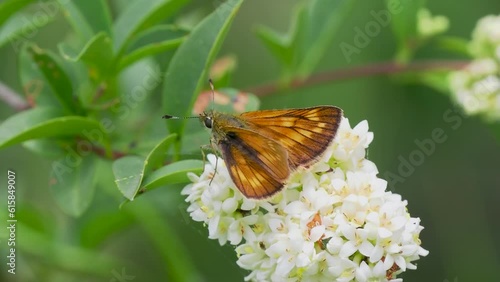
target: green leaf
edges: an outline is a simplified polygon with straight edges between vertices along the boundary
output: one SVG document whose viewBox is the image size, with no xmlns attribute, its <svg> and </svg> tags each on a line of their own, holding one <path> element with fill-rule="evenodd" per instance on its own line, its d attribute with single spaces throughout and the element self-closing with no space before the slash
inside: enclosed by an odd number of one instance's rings
<svg viewBox="0 0 500 282">
<path fill-rule="evenodd" d="M 425 5 L 425 0 L 386 0 L 386 4 L 389 12 L 390 12 L 392 20 L 391 23 L 393 31 L 397 39 L 400 44 L 405 44 L 408 39 L 417 36 L 417 17 L 418 11 Z"/>
<path fill-rule="evenodd" d="M 117 51 L 117 54 L 121 54 L 130 43 L 134 36 L 138 33 L 150 27 L 164 19 L 172 15 L 182 7 L 188 0 L 142 0 L 132 2 L 116 21 L 113 29 L 114 35 L 114 50 Z"/>
<path fill-rule="evenodd" d="M 109 73 L 113 60 L 113 56 L 112 43 L 110 38 L 105 32 L 101 32 L 90 39 L 83 48 L 80 52 L 76 53 L 66 44 L 60 44 L 59 49 L 62 56 L 66 59 L 74 62 L 83 61 L 88 65 L 96 69 L 97 73 L 94 75 L 98 77 L 102 77 Z"/>
<path fill-rule="evenodd" d="M 293 51 L 291 47 L 290 37 L 287 35 L 279 33 L 265 26 L 259 26 L 256 30 L 256 35 L 275 57 L 279 59 L 281 63 L 288 67 L 292 66 L 293 58 Z"/>
<path fill-rule="evenodd" d="M 308 3 L 306 14 L 306 27 L 300 28 L 295 44 L 298 49 L 296 52 L 300 62 L 298 62 L 297 71 L 301 77 L 307 77 L 314 69 L 329 48 L 332 40 L 337 34 L 345 18 L 349 13 L 354 5 L 355 0 L 315 0 Z"/>
<path fill-rule="evenodd" d="M 142 179 L 147 172 L 151 171 L 162 164 L 165 158 L 165 154 L 171 144 L 175 141 L 177 137 L 175 134 L 171 134 L 164 139 L 152 149 L 146 158 L 135 156 L 127 156 L 116 160 L 113 164 L 113 170 L 115 177 L 115 182 L 121 192 L 128 200 L 132 201 L 137 195 L 141 187 Z"/>
<path fill-rule="evenodd" d="M 89 41 L 96 33 L 104 32 L 110 36 L 112 35 L 112 27 L 110 11 L 106 1 L 100 0 L 72 1 L 62 0 L 58 0 L 61 4 L 61 6 L 66 10 L 64 14 L 66 18 L 72 25 L 74 30 L 78 32 L 84 41 Z"/>
<path fill-rule="evenodd" d="M 155 146 L 148 155 L 146 159 L 145 169 L 145 173 L 147 173 L 159 167 L 161 167 L 166 158 L 166 154 L 171 144 L 177 139 L 177 135 L 175 134 L 170 134 Z"/>
<path fill-rule="evenodd" d="M 65 116 L 59 109 L 45 108 L 36 108 L 21 112 L 4 121 L 0 126 L 0 149 L 15 144 L 20 143 L 27 140 L 59 136 L 66 136 L 81 135 L 90 138 L 92 132 L 93 136 L 96 130 L 98 130 L 103 139 L 101 140 L 92 140 L 106 145 L 108 141 L 107 136 L 101 127 L 99 122 L 89 118 L 78 116 Z"/>
<path fill-rule="evenodd" d="M 188 33 L 186 30 L 179 29 L 169 25 L 164 25 L 160 26 L 156 26 L 137 35 L 137 40 L 131 44 L 129 52 L 121 58 L 118 68 L 120 70 L 130 65 L 143 58 L 167 51 L 168 50 L 176 48 L 184 41 L 185 37 Z"/>
<path fill-rule="evenodd" d="M 27 44 L 20 50 L 18 60 L 19 64 L 18 71 L 19 78 L 23 91 L 26 96 L 26 100 L 32 105 L 39 107 L 61 107 L 56 97 L 53 93 L 50 87 L 47 87 L 47 83 L 45 81 L 45 77 L 34 63 L 31 53 L 28 50 Z"/>
<path fill-rule="evenodd" d="M 258 27 L 256 31 L 258 37 L 274 56 L 280 60 L 284 67 L 284 81 L 288 80 L 294 72 L 294 67 L 300 59 L 297 56 L 297 39 L 299 35 L 304 33 L 303 29 L 305 28 L 307 20 L 306 7 L 305 3 L 299 3 L 296 8 L 292 17 L 291 26 L 287 33 L 281 33 L 273 30 L 265 26 Z"/>
<path fill-rule="evenodd" d="M 54 138 L 48 138 L 44 139 L 30 140 L 24 142 L 22 145 L 25 148 L 37 154 L 38 155 L 47 159 L 56 159 L 61 157 L 65 155 L 66 151 L 63 149 L 65 145 L 60 144 L 59 140 L 54 140 Z"/>
<path fill-rule="evenodd" d="M 26 13 L 16 13 L 3 20 L 7 21 L 2 25 L 0 25 L 0 46 L 5 44 L 11 42 L 12 47 L 17 53 L 25 43 L 33 39 L 37 34 L 41 28 L 54 20 L 57 14 L 58 13 L 44 13 L 36 17 L 36 21 L 26 19 L 34 19 L 34 13 L 33 15 Z M 1 13 L 5 11 L 0 11 Z"/>
<path fill-rule="evenodd" d="M 441 36 L 437 38 L 436 37 L 437 44 L 439 47 L 445 50 L 469 57 L 471 56 L 471 54 L 469 48 L 469 41 L 465 39 L 460 37 L 446 36 Z"/>
<path fill-rule="evenodd" d="M 419 10 L 424 7 L 425 0 L 386 0 L 387 11 L 391 17 L 391 24 L 393 32 L 397 40 L 399 49 L 397 57 L 398 61 L 405 63 L 411 58 L 413 51 L 413 45 L 418 36 L 417 27 L 418 23 L 417 20 L 417 15 Z"/>
<path fill-rule="evenodd" d="M 145 158 L 136 156 L 126 156 L 113 162 L 112 168 L 115 177 L 115 181 L 120 191 L 128 200 L 132 201 L 135 197 L 139 190 L 144 174 Z"/>
<path fill-rule="evenodd" d="M 18 11 L 20 10 L 29 4 L 32 3 L 36 2 L 38 0 L 7 0 L 2 3 L 0 3 L 0 26 L 1 26 L 13 15 Z"/>
<path fill-rule="evenodd" d="M 98 158 L 93 155 L 83 156 L 79 156 L 76 159 L 76 166 L 73 161 L 70 163 L 64 158 L 52 164 L 50 187 L 54 197 L 57 203 L 62 210 L 69 215 L 74 217 L 78 217 L 86 211 L 92 201 L 95 189 L 95 173 L 99 165 Z"/>
<path fill-rule="evenodd" d="M 162 186 L 172 184 L 189 182 L 189 179 L 187 175 L 188 172 L 199 174 L 203 171 L 203 161 L 199 160 L 183 160 L 165 166 L 155 171 L 144 179 L 143 188 L 149 190 Z"/>
<path fill-rule="evenodd" d="M 282 34 L 265 27 L 260 27 L 257 31 L 257 35 L 268 48 L 281 62 L 284 66 L 285 71 L 284 76 L 284 81 L 289 81 L 292 75 L 298 75 L 303 78 L 307 77 L 314 69 L 329 48 L 332 40 L 337 34 L 345 17 L 347 16 L 354 4 L 356 0 L 312 0 L 305 3 L 300 3 L 292 19 L 292 26 L 286 34 Z"/>
<path fill-rule="evenodd" d="M 88 21 L 82 13 L 78 6 L 78 2 L 86 3 L 88 1 L 75 1 L 57 0 L 61 5 L 65 11 L 64 15 L 66 19 L 71 25 L 75 31 L 83 41 L 88 41 L 95 34 L 91 26 L 90 21 Z"/>
<path fill-rule="evenodd" d="M 187 126 L 188 130 L 186 132 L 184 137 L 181 141 L 181 147 L 182 149 L 180 153 L 185 158 L 199 158 L 202 156 L 202 152 L 201 148 L 208 145 L 210 141 L 210 132 L 207 130 L 200 130 L 201 125 L 198 123 L 195 128 L 192 126 Z"/>
<path fill-rule="evenodd" d="M 223 4 L 196 26 L 189 36 L 177 50 L 170 63 L 167 72 L 164 82 L 163 97 L 163 105 L 164 113 L 183 116 L 188 116 L 198 93 L 203 85 L 207 85 L 207 79 L 206 75 L 216 55 L 243 0 L 229 0 Z M 179 134 L 182 137 L 185 126 L 185 120 L 168 123 L 170 132 Z"/>
<path fill-rule="evenodd" d="M 73 96 L 73 88 L 70 80 L 59 64 L 51 54 L 42 50 L 35 46 L 28 47 L 28 51 L 31 55 L 34 62 L 43 75 L 53 91 L 54 94 L 60 103 L 69 113 L 82 114 L 83 110 L 76 96 Z"/>
<path fill-rule="evenodd" d="M 151 111 L 150 106 L 143 107 L 147 105 L 147 100 L 153 92 L 157 88 L 161 85 L 164 73 L 157 62 L 151 58 L 146 58 L 146 59 L 139 61 L 120 72 L 119 80 L 119 92 L 118 94 L 122 101 L 121 111 L 120 116 L 127 116 L 127 119 L 120 119 L 119 123 L 123 123 L 130 128 L 130 123 L 128 120 L 132 120 L 135 118 L 133 117 L 142 119 L 145 114 L 150 117 Z M 157 115 L 154 119 L 161 119 Z"/>
</svg>

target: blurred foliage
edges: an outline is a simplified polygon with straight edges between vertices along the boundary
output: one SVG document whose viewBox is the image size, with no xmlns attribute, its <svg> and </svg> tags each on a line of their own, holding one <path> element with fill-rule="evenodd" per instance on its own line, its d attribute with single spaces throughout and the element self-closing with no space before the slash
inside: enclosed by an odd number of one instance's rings
<svg viewBox="0 0 500 282">
<path fill-rule="evenodd" d="M 333 104 L 343 108 L 352 125 L 366 118 L 375 136 L 369 155 L 391 188 L 408 200 L 411 214 L 420 217 L 425 228 L 420 239 L 431 254 L 419 262 L 417 270 L 403 274 L 404 281 L 499 281 L 500 277 L 495 267 L 500 265 L 500 228 L 497 217 L 500 211 L 499 145 L 500 127 L 463 115 L 447 96 L 447 73 L 457 66 L 418 70 L 379 77 L 365 77 L 363 66 L 379 62 L 391 62 L 403 67 L 419 61 L 469 59 L 465 45 L 477 20 L 488 13 L 500 13 L 500 3 L 484 0 L 476 1 L 472 10 L 469 2 L 316 0 L 308 1 L 248 1 L 238 0 L 197 2 L 184 0 L 84 1 L 54 0 L 3 0 L 0 4 L 0 81 L 22 95 L 27 107 L 19 109 L 0 103 L 1 187 L 6 187 L 8 169 L 16 172 L 17 264 L 15 277 L 7 272 L 5 266 L 8 232 L 0 228 L 0 244 L 3 281 L 242 281 L 247 272 L 238 268 L 234 250 L 207 239 L 207 230 L 190 219 L 180 191 L 187 180 L 187 172 L 201 172 L 203 164 L 199 146 L 208 143 L 208 134 L 197 122 L 187 119 L 167 121 L 161 119 L 161 115 L 191 116 L 208 107 L 237 112 L 266 108 L 281 108 Z M 446 135 L 445 144 L 437 144 L 422 164 L 413 166 L 407 176 L 401 177 L 401 167 L 422 141 L 431 138 L 435 129 L 441 129 Z M 426 33 L 418 29 L 421 8 L 446 16 L 450 22 Z M 348 69 L 361 65 L 346 81 L 331 83 L 343 78 L 329 77 L 326 84 L 314 84 L 315 74 L 325 70 Z M 7 223 L 7 189 L 1 188 L 0 219 Z M 208 76 L 213 77 L 217 92 L 211 106 Z M 432 23 L 433 18 L 426 12 L 426 20 Z"/>
</svg>

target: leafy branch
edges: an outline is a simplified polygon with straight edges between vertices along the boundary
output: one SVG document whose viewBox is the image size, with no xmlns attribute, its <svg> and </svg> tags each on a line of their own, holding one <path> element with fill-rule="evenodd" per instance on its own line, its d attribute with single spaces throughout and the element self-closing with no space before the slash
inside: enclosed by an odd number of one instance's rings
<svg viewBox="0 0 500 282">
<path fill-rule="evenodd" d="M 468 60 L 429 60 L 427 61 L 416 61 L 406 64 L 400 64 L 394 61 L 386 62 L 382 62 L 366 65 L 357 66 L 348 68 L 335 69 L 313 74 L 304 79 L 298 78 L 293 78 L 287 88 L 290 89 L 296 89 L 309 87 L 315 85 L 365 77 L 385 75 L 391 75 L 409 72 L 438 71 L 440 70 L 449 71 L 461 69 L 471 62 Z M 27 103 L 18 93 L 6 87 L 0 83 L 0 98 L 13 109 L 17 111 L 21 111 L 28 108 Z M 247 87 L 245 91 L 249 92 L 261 97 L 268 96 L 284 89 L 280 82 L 273 82 L 260 85 Z M 117 151 L 115 155 L 121 155 Z"/>
</svg>

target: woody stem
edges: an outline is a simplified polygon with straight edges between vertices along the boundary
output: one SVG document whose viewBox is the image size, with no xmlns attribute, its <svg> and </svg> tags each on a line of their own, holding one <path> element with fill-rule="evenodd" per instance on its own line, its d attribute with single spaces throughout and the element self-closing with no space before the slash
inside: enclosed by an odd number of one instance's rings
<svg viewBox="0 0 500 282">
<path fill-rule="evenodd" d="M 306 87 L 319 84 L 344 80 L 363 77 L 381 75 L 387 75 L 408 72 L 422 71 L 453 70 L 457 70 L 466 66 L 470 62 L 466 60 L 432 60 L 430 61 L 423 61 L 415 62 L 403 65 L 396 62 L 383 62 L 366 65 L 352 67 L 326 71 L 314 74 L 304 79 L 293 79 L 289 87 L 294 89 Z M 283 89 L 278 83 L 272 83 L 265 84 L 258 86 L 252 87 L 246 90 L 247 91 L 261 97 L 270 95 Z"/>
</svg>

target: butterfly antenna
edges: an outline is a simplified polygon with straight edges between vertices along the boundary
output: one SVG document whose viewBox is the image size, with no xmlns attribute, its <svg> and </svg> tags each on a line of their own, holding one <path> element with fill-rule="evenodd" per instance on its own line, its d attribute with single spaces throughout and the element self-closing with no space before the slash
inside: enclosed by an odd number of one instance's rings
<svg viewBox="0 0 500 282">
<path fill-rule="evenodd" d="M 212 95 L 212 111 L 215 104 L 215 93 L 214 86 L 213 82 L 211 78 L 209 78 L 209 84 L 211 89 Z M 198 116 L 184 117 L 180 117 L 169 115 L 165 115 L 161 117 L 164 119 L 184 119 L 199 118 Z"/>
<path fill-rule="evenodd" d="M 164 119 L 184 119 L 199 118 L 198 116 L 184 117 L 180 117 L 169 115 L 165 115 L 161 117 Z"/>
<path fill-rule="evenodd" d="M 215 104 L 215 93 L 214 86 L 213 82 L 211 78 L 209 78 L 209 84 L 211 89 L 212 95 L 212 111 L 213 109 L 213 108 Z"/>
</svg>

